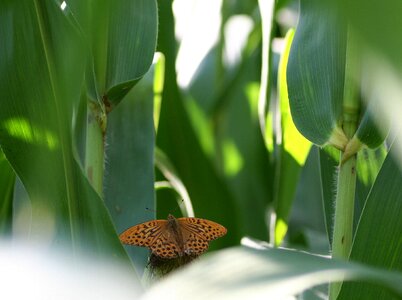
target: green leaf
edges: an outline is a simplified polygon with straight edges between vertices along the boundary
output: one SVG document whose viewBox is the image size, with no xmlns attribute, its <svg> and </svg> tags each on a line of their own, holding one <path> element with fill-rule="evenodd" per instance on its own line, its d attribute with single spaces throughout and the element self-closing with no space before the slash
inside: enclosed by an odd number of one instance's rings
<svg viewBox="0 0 402 300">
<path fill-rule="evenodd" d="M 157 145 L 168 157 L 188 191 L 193 205 L 196 216 L 213 220 L 225 226 L 230 234 L 212 244 L 211 247 L 219 247 L 236 244 L 240 239 L 239 223 L 234 201 L 225 183 L 217 174 L 201 147 L 197 139 L 187 114 L 176 82 L 175 61 L 175 42 L 173 14 L 170 1 L 159 1 L 160 21 L 160 30 L 158 44 L 159 49 L 166 57 L 166 70 L 160 117 L 157 136 Z M 158 196 L 158 211 L 173 211 L 166 198 Z"/>
<path fill-rule="evenodd" d="M 187 217 L 194 217 L 194 212 L 190 198 L 187 190 L 185 186 L 179 177 L 175 169 L 167 157 L 160 149 L 155 149 L 155 165 L 169 182 L 169 187 L 175 190 L 177 194 L 181 198 L 177 200 L 184 202 L 183 203 L 182 214 Z"/>
<path fill-rule="evenodd" d="M 382 102 L 377 99 L 371 99 L 365 109 L 363 115 L 356 132 L 352 139 L 349 142 L 346 147 L 343 159 L 344 162 L 347 158 L 361 150 L 363 146 L 367 146 L 368 148 L 373 149 L 377 148 L 383 144 L 389 132 L 391 123 L 389 118 L 382 118 L 381 111 L 382 107 L 381 106 Z"/>
<path fill-rule="evenodd" d="M 344 0 L 340 1 L 328 1 L 324 4 L 338 11 L 346 18 L 350 21 L 354 28 L 359 34 L 364 42 L 375 49 L 377 53 L 386 59 L 387 63 L 397 69 L 400 75 L 402 68 L 402 62 L 400 59 L 400 54 L 402 51 L 402 37 L 398 34 L 398 29 L 402 27 L 402 20 L 399 16 L 399 13 L 402 9 L 402 2 L 398 0 L 389 0 L 380 5 L 375 1 L 366 1 L 362 0 L 354 1 L 349 1 Z M 371 21 L 376 19 L 376 23 Z"/>
<path fill-rule="evenodd" d="M 294 198 L 297 184 L 301 170 L 306 160 L 312 144 L 302 136 L 294 125 L 290 112 L 286 74 L 289 53 L 294 34 L 294 30 L 290 29 L 285 38 L 285 46 L 280 60 L 278 74 L 278 84 L 281 118 L 281 124 L 282 142 L 279 148 L 279 156 L 277 160 L 275 194 L 274 198 L 276 218 L 275 231 L 275 245 L 279 245 L 282 241 L 287 231 L 287 227 L 288 219 Z"/>
<path fill-rule="evenodd" d="M 398 163 L 395 159 L 397 148 L 393 147 L 385 160 L 383 165 L 373 186 L 363 209 L 354 240 L 352 251 L 350 255 L 350 260 L 361 262 L 366 264 L 391 270 L 402 271 L 402 253 L 401 249 L 402 241 L 402 221 L 400 214 L 402 207 L 402 174 Z M 376 287 L 359 284 L 345 284 L 341 290 L 340 299 L 390 299 L 389 293 L 384 292 Z"/>
<path fill-rule="evenodd" d="M 347 140 L 340 126 L 342 115 L 342 105 L 344 78 L 346 40 L 344 23 L 341 22 L 334 11 L 322 5 L 320 1 L 314 0 L 312 1 L 302 1 L 300 8 L 301 12 L 295 36 L 291 48 L 287 70 L 288 88 L 291 111 L 294 123 L 300 132 L 313 143 L 322 146 L 330 143 L 341 150 L 346 146 Z"/>
<path fill-rule="evenodd" d="M 156 45 L 157 29 L 157 8 L 155 0 L 132 0 L 112 1 L 108 0 L 94 1 L 84 1 L 74 0 L 69 2 L 71 9 L 77 17 L 78 21 L 87 35 L 92 53 L 93 66 L 88 68 L 87 77 L 94 82 L 88 87 L 92 88 L 89 95 L 107 95 L 108 104 L 115 107 L 134 85 L 147 71 L 151 65 Z M 95 96 L 96 100 L 100 101 L 99 96 Z M 94 80 L 89 77 L 95 76 Z"/>
<path fill-rule="evenodd" d="M 155 285 L 144 295 L 143 300 L 163 298 L 167 293 L 171 298 L 178 299 L 283 299 L 290 296 L 299 294 L 304 290 L 320 284 L 325 284 L 330 281 L 351 280 L 362 280 L 374 283 L 393 292 L 397 295 L 402 296 L 402 289 L 400 283 L 402 279 L 402 273 L 392 272 L 355 263 L 344 262 L 293 250 L 279 249 L 267 249 L 261 246 L 259 250 L 241 247 L 221 251 L 214 255 L 212 254 L 195 262 L 190 266 L 179 271 L 160 283 Z"/>
<path fill-rule="evenodd" d="M 122 103 L 108 115 L 108 124 L 106 140 L 106 157 L 104 185 L 105 202 L 119 234 L 133 225 L 153 219 L 156 215 L 151 211 L 155 209 L 154 180 L 154 147 L 155 139 L 153 118 L 154 76 L 154 66 L 144 77 L 127 95 Z M 148 250 L 140 247 L 127 246 L 125 248 L 139 270 L 143 269 L 147 262 Z"/>
<path fill-rule="evenodd" d="M 12 223 L 13 206 L 12 204 L 14 188 L 15 178 L 15 174 L 13 170 L 9 164 L 3 152 L 0 147 L 0 200 L 0 234 L 7 235 L 11 233 Z"/>
<path fill-rule="evenodd" d="M 83 84 L 86 53 L 84 43 L 71 18 L 65 15 L 54 1 L 3 1 L 0 5 L 0 10 L 5 17 L 0 18 L 0 34 L 4 39 L 0 46 L 0 64 L 1 68 L 0 97 L 4 99 L 0 113 L 0 143 L 5 155 L 22 182 L 30 198 L 32 209 L 30 228 L 30 236 L 33 240 L 38 236 L 45 237 L 50 245 L 58 246 L 62 244 L 77 251 L 81 249 L 91 249 L 94 253 L 110 255 L 127 261 L 127 257 L 118 239 L 107 211 L 101 200 L 89 185 L 74 157 L 73 152 L 71 128 L 73 111 L 78 102 Z"/>
</svg>

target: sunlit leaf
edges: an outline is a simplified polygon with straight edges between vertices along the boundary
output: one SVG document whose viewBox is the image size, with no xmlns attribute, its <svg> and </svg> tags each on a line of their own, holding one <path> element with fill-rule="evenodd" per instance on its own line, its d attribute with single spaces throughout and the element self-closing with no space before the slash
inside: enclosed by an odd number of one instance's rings
<svg viewBox="0 0 402 300">
<path fill-rule="evenodd" d="M 344 262 L 296 251 L 283 249 L 263 249 L 259 250 L 247 248 L 232 248 L 207 257 L 194 263 L 189 267 L 177 272 L 162 282 L 153 286 L 142 299 L 153 299 L 165 297 L 172 299 L 182 299 L 186 298 L 199 299 L 280 299 L 301 293 L 305 289 L 332 281 L 347 280 L 365 280 L 392 291 L 402 297 L 402 289 L 400 284 L 402 273 L 391 272 L 376 268 L 353 263 Z"/>
<path fill-rule="evenodd" d="M 0 112 L 0 143 L 5 155 L 22 182 L 29 196 L 31 207 L 31 220 L 25 224 L 29 227 L 29 239 L 34 240 L 44 234 L 48 245 L 58 246 L 63 245 L 76 251 L 83 249 L 91 249 L 93 253 L 113 256 L 127 261 L 127 257 L 117 238 L 114 228 L 104 204 L 89 185 L 74 157 L 71 129 L 74 109 L 78 103 L 84 80 L 86 49 L 83 37 L 77 29 L 74 19 L 64 14 L 55 1 L 2 1 L 0 9 L 4 17 L 0 18 L 0 34 L 4 39 L 0 46 L 0 67 L 0 95 L 3 100 Z"/>
<path fill-rule="evenodd" d="M 278 86 L 281 116 L 281 145 L 279 145 L 279 154 L 277 158 L 275 196 L 275 212 L 276 216 L 275 233 L 275 245 L 279 245 L 287 232 L 287 226 L 288 218 L 292 205 L 300 172 L 307 158 L 312 143 L 302 136 L 295 126 L 290 111 L 289 104 L 287 80 L 286 73 L 289 53 L 294 34 L 294 30 L 290 29 L 285 38 L 285 46 L 280 60 L 278 74 Z"/>
</svg>

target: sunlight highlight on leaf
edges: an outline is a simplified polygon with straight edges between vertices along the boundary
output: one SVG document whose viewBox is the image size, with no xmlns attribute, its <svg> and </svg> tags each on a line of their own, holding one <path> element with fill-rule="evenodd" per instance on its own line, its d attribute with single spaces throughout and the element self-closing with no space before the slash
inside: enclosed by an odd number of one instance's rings
<svg viewBox="0 0 402 300">
<path fill-rule="evenodd" d="M 290 29 L 285 37 L 286 45 L 280 61 L 278 73 L 278 88 L 280 95 L 282 125 L 284 149 L 288 153 L 296 160 L 299 165 L 304 165 L 312 144 L 299 132 L 294 123 L 292 117 L 289 104 L 287 80 L 286 71 L 289 54 L 294 34 L 294 30 Z"/>
<path fill-rule="evenodd" d="M 229 176 L 233 176 L 237 174 L 243 167 L 244 163 L 243 158 L 237 147 L 233 141 L 231 140 L 226 139 L 223 143 L 224 170 L 226 175 Z"/>
<path fill-rule="evenodd" d="M 246 96 L 247 96 L 250 109 L 250 114 L 253 119 L 259 118 L 258 117 L 258 104 L 259 98 L 258 100 L 259 94 L 259 90 L 260 86 L 258 82 L 254 82 L 247 84 L 247 85 L 245 89 Z"/>
<path fill-rule="evenodd" d="M 9 135 L 13 137 L 24 141 L 28 143 L 35 144 L 42 146 L 45 146 L 51 150 L 54 150 L 58 148 L 59 144 L 58 140 L 55 134 L 50 131 L 50 130 L 38 127 L 26 120 L 21 118 L 10 118 L 3 123 L 4 128 L 6 129 Z"/>
<path fill-rule="evenodd" d="M 279 219 L 276 221 L 275 234 L 275 245 L 279 245 L 282 241 L 284 237 L 286 234 L 288 228 L 287 221 L 286 223 L 283 219 Z"/>
</svg>

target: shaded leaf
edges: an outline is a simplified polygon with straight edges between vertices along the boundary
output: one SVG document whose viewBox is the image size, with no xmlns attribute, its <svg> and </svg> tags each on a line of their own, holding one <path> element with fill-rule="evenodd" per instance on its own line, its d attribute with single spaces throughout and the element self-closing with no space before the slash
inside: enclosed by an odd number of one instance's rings
<svg viewBox="0 0 402 300">
<path fill-rule="evenodd" d="M 0 46 L 0 52 L 4 54 L 0 56 L 0 97 L 5 100 L 0 111 L 0 143 L 5 155 L 21 180 L 30 198 L 32 209 L 32 219 L 29 225 L 31 238 L 42 235 L 48 239 L 48 243 L 55 246 L 62 244 L 77 251 L 81 249 L 91 249 L 95 253 L 111 255 L 127 261 L 127 257 L 119 242 L 107 211 L 101 200 L 89 185 L 73 155 L 71 127 L 73 111 L 78 102 L 84 81 L 85 54 L 86 49 L 82 37 L 73 25 L 74 20 L 63 14 L 59 6 L 53 1 L 40 2 L 22 1 L 2 1 L 0 9 L 4 17 L 0 18 L 0 36 L 5 37 Z M 28 56 L 25 49 L 30 49 Z"/>
<path fill-rule="evenodd" d="M 155 210 L 154 179 L 154 145 L 155 141 L 153 117 L 153 104 L 154 68 L 151 69 L 141 81 L 129 92 L 122 103 L 108 115 L 108 125 L 106 139 L 106 157 L 104 185 L 105 202 L 119 234 L 133 225 L 155 218 L 155 213 L 151 210 Z M 138 269 L 143 269 L 147 262 L 148 250 L 143 248 L 129 246 L 125 247 Z"/>
<path fill-rule="evenodd" d="M 187 189 L 191 198 L 196 216 L 213 220 L 225 226 L 230 234 L 216 241 L 212 246 L 216 247 L 238 243 L 240 236 L 239 226 L 234 201 L 225 183 L 217 175 L 211 163 L 203 152 L 186 113 L 176 81 L 175 62 L 176 52 L 171 1 L 159 1 L 160 19 L 160 30 L 158 44 L 159 49 L 166 57 L 166 68 L 165 79 L 157 138 L 157 144 L 169 158 Z M 169 210 L 169 203 L 158 196 L 158 206 L 168 205 L 165 210 Z"/>
<path fill-rule="evenodd" d="M 376 180 L 367 199 L 361 215 L 354 240 L 350 258 L 351 260 L 361 262 L 366 264 L 391 270 L 402 270 L 402 220 L 399 215 L 402 210 L 402 173 L 395 158 L 396 147 L 390 151 L 384 162 Z M 342 289 L 339 299 L 390 299 L 389 293 L 372 286 L 364 285 L 360 284 L 345 284 Z"/>
<path fill-rule="evenodd" d="M 3 235 L 7 235 L 11 233 L 12 224 L 13 204 L 13 194 L 15 178 L 15 174 L 4 155 L 0 147 L 0 200 L 0 233 Z"/>
<path fill-rule="evenodd" d="M 302 1 L 300 7 L 301 11 L 299 21 L 290 53 L 287 72 L 290 107 L 295 125 L 304 136 L 312 142 L 318 145 L 331 144 L 342 150 L 348 141 L 340 126 L 342 114 L 342 105 L 343 93 L 346 44 L 345 27 L 334 11 L 324 6 L 318 1 Z"/>
</svg>

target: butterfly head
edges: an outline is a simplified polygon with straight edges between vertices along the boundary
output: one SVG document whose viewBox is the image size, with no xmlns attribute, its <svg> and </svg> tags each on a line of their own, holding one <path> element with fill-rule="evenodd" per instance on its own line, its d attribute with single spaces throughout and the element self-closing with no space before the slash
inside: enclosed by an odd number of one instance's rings
<svg viewBox="0 0 402 300">
<path fill-rule="evenodd" d="M 175 220 L 176 218 L 171 214 L 169 214 L 167 219 L 171 221 Z"/>
</svg>

